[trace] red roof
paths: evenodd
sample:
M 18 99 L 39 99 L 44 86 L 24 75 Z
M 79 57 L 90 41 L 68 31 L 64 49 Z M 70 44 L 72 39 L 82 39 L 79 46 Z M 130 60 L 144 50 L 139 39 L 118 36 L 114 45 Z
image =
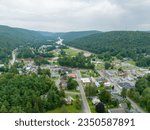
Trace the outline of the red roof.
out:
M 68 77 L 76 78 L 76 74 L 75 74 L 71 73 L 73 74 L 68 74 Z

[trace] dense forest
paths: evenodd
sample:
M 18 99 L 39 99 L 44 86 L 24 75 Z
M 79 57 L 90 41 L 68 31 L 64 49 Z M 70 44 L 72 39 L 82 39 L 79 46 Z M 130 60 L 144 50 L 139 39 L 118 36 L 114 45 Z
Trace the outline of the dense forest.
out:
M 149 112 L 150 112 L 150 75 L 146 75 L 148 76 L 145 76 L 141 78 L 136 82 L 135 89 L 130 89 L 128 92 L 128 96 L 141 106 L 145 110 Z
M 109 57 L 115 56 L 120 59 L 124 58 L 125 57 L 131 58 L 137 62 L 137 65 L 142 66 L 149 66 L 150 64 L 150 58 L 145 56 L 150 55 L 150 33 L 146 32 L 130 31 L 116 31 L 112 32 L 100 33 L 95 34 L 85 37 L 77 39 L 74 40 L 70 42 L 66 42 L 66 44 L 71 46 L 79 48 L 85 50 L 93 52 L 97 54 L 101 54 L 101 58 L 105 58 L 106 56 L 107 60 Z M 139 59 L 141 60 L 143 61 L 139 62 Z
M 12 73 L 6 73 L 2 75 L 0 75 L 0 100 L 0 112 L 28 112 L 32 113 L 33 112 L 37 113 L 40 112 L 46 112 L 49 110 L 55 109 L 57 107 L 61 106 L 63 103 L 63 99 L 60 92 L 57 89 L 54 82 L 51 79 L 46 76 L 40 75 L 42 76 L 38 76 L 34 74 L 26 76 L 27 75 L 20 75 Z

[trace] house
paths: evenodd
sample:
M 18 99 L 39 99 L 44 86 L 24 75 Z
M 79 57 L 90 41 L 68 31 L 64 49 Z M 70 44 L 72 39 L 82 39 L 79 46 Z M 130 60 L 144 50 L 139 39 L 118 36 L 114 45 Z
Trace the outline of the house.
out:
M 0 64 L 0 68 L 4 67 L 4 64 Z
M 61 76 L 59 74 L 59 72 L 60 68 L 51 68 L 50 70 L 52 79 L 53 78 Z
M 105 82 L 106 82 L 108 81 L 104 78 L 97 78 L 96 81 L 100 83 Z
M 92 77 L 90 78 L 92 83 L 95 83 L 96 82 L 95 78 Z
M 124 109 L 125 108 L 111 108 L 113 109 L 108 109 L 108 112 L 111 113 L 126 113 Z
M 104 85 L 105 86 L 107 87 L 112 86 L 112 83 L 110 82 L 105 82 Z
M 96 80 L 95 85 L 96 87 L 100 87 L 100 85 Z
M 132 84 L 128 82 L 121 82 L 117 84 L 122 88 L 127 88 L 125 89 L 134 88 L 134 84 Z
M 65 98 L 66 104 L 71 105 L 74 100 L 71 96 L 67 96 L 69 97 Z
M 65 80 L 61 80 L 59 85 L 60 85 L 61 90 L 62 89 L 66 89 L 67 87 L 67 82 Z
M 68 77 L 72 78 L 76 78 L 76 74 L 72 73 L 71 73 L 67 75 L 69 76 Z
M 122 103 L 118 105 L 121 106 L 119 107 L 126 109 L 124 110 L 128 109 L 127 103 Z
M 92 98 L 92 103 L 93 105 L 97 105 L 100 101 L 97 97 L 98 96 Z
M 81 78 L 82 83 L 85 84 L 90 84 L 91 82 L 90 78 Z

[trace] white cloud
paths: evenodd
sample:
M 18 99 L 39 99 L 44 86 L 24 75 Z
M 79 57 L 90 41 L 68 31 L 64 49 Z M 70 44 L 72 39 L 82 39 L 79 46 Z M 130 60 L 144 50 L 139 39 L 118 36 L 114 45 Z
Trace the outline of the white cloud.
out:
M 149 0 L 122 0 L 124 1 L 118 0 L 0 0 L 0 24 L 7 24 L 11 26 L 17 26 L 26 28 L 39 30 L 58 31 L 84 30 L 94 29 L 101 30 L 113 30 L 120 29 L 118 30 L 125 29 L 136 29 L 141 24 L 149 24 L 150 22 L 148 11 L 150 12 L 150 4 Z M 141 27 L 142 30 L 142 26 Z

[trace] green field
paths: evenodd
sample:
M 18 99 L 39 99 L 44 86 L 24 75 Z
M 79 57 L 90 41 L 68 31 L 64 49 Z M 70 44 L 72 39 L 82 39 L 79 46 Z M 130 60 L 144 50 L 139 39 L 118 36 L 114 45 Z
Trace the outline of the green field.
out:
M 81 51 L 78 51 L 70 48 L 68 49 L 62 49 L 68 54 L 66 55 L 75 56 Z
M 91 100 L 89 99 L 88 98 L 88 103 L 91 111 L 92 113 L 96 113 L 95 109 L 95 105 L 93 105 Z

